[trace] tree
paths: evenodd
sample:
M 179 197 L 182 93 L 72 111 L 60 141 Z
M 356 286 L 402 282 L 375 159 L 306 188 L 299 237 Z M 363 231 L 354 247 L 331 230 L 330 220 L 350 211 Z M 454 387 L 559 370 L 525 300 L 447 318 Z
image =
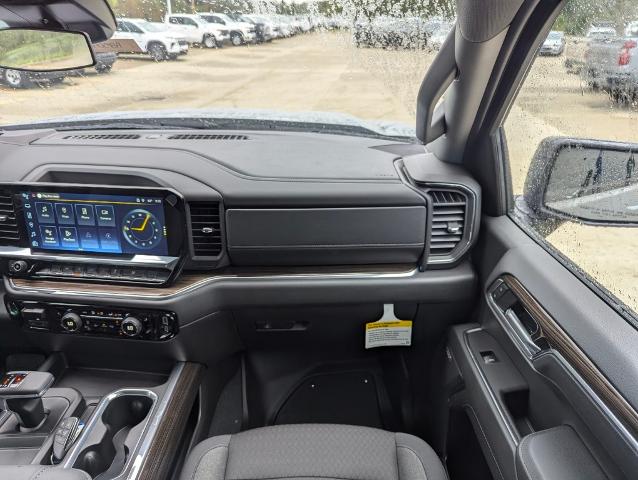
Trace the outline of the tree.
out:
M 614 23 L 619 34 L 622 34 L 627 22 L 638 19 L 638 0 L 569 0 L 557 20 L 555 29 L 564 30 L 567 34 L 578 35 L 583 35 L 592 24 L 598 21 L 609 21 Z
M 387 15 L 396 17 L 405 16 L 412 16 L 429 17 L 436 16 L 448 18 L 453 18 L 455 14 L 455 6 L 456 2 L 453 0 L 431 0 L 427 1 L 419 0 L 331 0 L 334 6 L 332 10 L 338 10 L 355 19 L 363 18 L 369 21 L 375 17 Z
M 108 0 L 117 16 L 140 17 L 155 21 L 161 21 L 165 15 L 167 10 L 166 2 L 171 1 L 172 11 L 176 13 L 193 13 L 199 11 L 276 13 L 290 15 L 303 15 L 311 13 L 317 13 L 327 15 L 342 15 L 352 18 L 363 18 L 370 19 L 381 15 L 404 16 L 421 16 L 425 17 L 438 16 L 453 18 L 455 11 L 455 0 L 319 0 L 315 2 L 296 2 L 292 0 Z M 638 0 L 625 0 L 634 2 Z

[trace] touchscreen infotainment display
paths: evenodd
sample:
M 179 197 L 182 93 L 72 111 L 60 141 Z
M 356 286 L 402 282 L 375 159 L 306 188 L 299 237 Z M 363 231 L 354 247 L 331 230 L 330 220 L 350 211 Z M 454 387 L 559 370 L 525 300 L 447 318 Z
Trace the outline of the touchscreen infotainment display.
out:
M 158 197 L 73 193 L 45 192 L 31 192 L 20 192 L 30 246 L 39 249 L 119 254 L 167 255 L 168 251 L 166 226 L 163 199 Z

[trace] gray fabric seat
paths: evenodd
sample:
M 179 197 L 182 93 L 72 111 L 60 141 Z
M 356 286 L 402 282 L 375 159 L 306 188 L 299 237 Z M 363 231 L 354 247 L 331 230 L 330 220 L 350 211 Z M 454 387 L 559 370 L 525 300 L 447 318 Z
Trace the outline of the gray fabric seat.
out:
M 205 440 L 195 447 L 188 457 L 182 472 L 181 480 L 240 480 L 309 479 L 314 478 L 344 480 L 446 480 L 447 476 L 442 464 L 436 454 L 425 442 L 414 436 L 401 433 L 392 433 L 372 428 L 340 425 L 301 424 L 260 428 L 231 435 L 218 436 Z

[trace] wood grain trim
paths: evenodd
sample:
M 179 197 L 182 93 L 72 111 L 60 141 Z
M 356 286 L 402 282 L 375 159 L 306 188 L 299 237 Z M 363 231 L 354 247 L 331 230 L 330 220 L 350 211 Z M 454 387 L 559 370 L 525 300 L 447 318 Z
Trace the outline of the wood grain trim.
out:
M 137 475 L 137 480 L 162 480 L 167 478 L 175 461 L 175 456 L 187 424 L 188 418 L 198 392 L 204 370 L 202 365 L 194 363 L 185 363 L 167 407 L 166 412 L 159 421 L 158 427 L 150 446 Z
M 114 295 L 154 297 L 158 298 L 171 296 L 177 294 L 211 278 L 210 274 L 189 274 L 180 276 L 178 280 L 169 286 L 165 287 L 151 287 L 132 285 L 125 285 L 98 283 L 92 283 L 80 281 L 50 280 L 43 280 L 23 278 L 12 278 L 11 282 L 18 289 L 52 291 L 56 291 L 61 293 L 70 292 L 91 295 L 98 295 L 103 294 Z
M 157 298 L 173 296 L 206 283 L 218 280 L 237 278 L 295 276 L 313 276 L 366 275 L 395 275 L 408 274 L 416 269 L 416 265 L 410 264 L 372 266 L 364 265 L 317 267 L 292 267 L 228 268 L 213 273 L 209 272 L 187 272 L 179 276 L 173 284 L 165 287 L 150 287 L 134 285 L 123 285 L 100 283 L 95 283 L 79 280 L 43 280 L 28 278 L 12 278 L 11 283 L 18 289 L 37 291 L 43 291 L 72 292 L 76 294 L 138 296 Z
M 559 325 L 554 319 L 513 275 L 504 275 L 503 279 L 526 309 L 529 314 L 535 319 L 541 329 L 542 334 L 551 346 L 560 353 L 583 378 L 605 403 L 634 433 L 638 433 L 638 414 L 622 395 L 603 374 L 590 359 Z

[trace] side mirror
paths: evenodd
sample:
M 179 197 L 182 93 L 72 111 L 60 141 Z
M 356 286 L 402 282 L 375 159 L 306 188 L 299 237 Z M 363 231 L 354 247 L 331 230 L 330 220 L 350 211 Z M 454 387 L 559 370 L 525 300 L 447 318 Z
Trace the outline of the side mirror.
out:
M 53 71 L 75 69 L 89 67 L 95 65 L 95 60 L 89 37 L 82 33 L 58 30 L 51 30 L 20 28 L 10 28 L 0 30 L 0 67 L 10 69 L 34 71 Z
M 534 156 L 525 182 L 523 198 L 527 212 L 535 222 L 545 222 L 548 233 L 563 222 L 569 220 L 596 226 L 617 226 L 634 227 L 638 226 L 638 171 L 635 166 L 638 155 L 638 144 L 558 137 L 550 137 L 541 142 Z

